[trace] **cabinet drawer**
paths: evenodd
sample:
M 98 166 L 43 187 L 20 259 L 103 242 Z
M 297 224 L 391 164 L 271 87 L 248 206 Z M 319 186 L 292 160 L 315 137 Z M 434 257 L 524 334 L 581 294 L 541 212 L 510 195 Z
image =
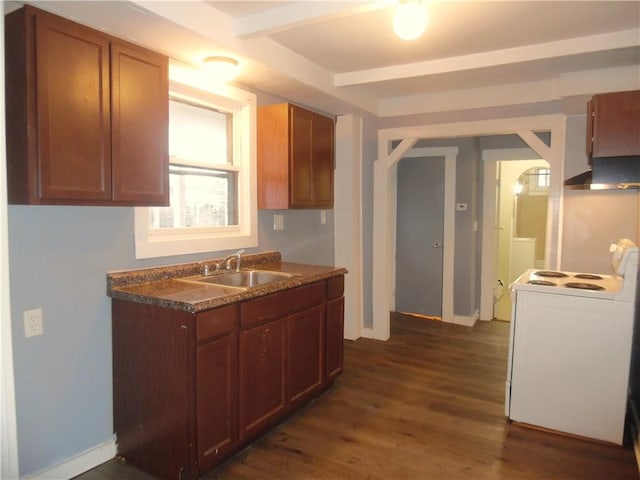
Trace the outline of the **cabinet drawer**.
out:
M 266 296 L 245 302 L 241 304 L 241 328 L 244 329 L 253 327 L 324 302 L 325 298 L 326 282 L 322 281 L 306 286 L 300 287 Z
M 227 334 L 237 328 L 238 314 L 238 309 L 236 304 L 232 304 L 227 306 L 211 310 L 201 312 L 197 314 L 196 323 L 196 339 L 198 342 L 223 335 Z
M 329 279 L 327 282 L 327 299 L 334 299 L 343 296 L 344 288 L 344 275 Z

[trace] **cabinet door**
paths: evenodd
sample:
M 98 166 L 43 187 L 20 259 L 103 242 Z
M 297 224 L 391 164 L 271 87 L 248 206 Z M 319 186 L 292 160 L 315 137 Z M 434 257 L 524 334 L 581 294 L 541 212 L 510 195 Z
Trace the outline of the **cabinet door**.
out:
M 328 379 L 333 379 L 342 373 L 343 367 L 344 320 L 344 296 L 327 302 L 326 329 L 326 371 Z
M 594 114 L 593 135 L 594 139 L 593 146 L 593 157 L 633 156 L 640 155 L 640 91 L 629 91 L 625 92 L 618 92 L 594 96 L 592 100 Z
M 314 206 L 318 207 L 333 208 L 333 184 L 334 162 L 334 124 L 333 119 L 319 115 L 314 115 L 313 124 L 312 170 L 313 184 L 313 190 Z
M 111 52 L 112 72 L 111 76 L 112 86 L 113 171 L 114 182 L 113 198 L 116 203 L 148 205 L 169 205 L 168 177 L 168 88 L 167 59 L 161 55 L 123 44 L 113 43 Z
M 113 397 L 114 429 L 117 438 L 117 453 L 129 463 L 160 478 L 176 479 L 196 469 L 192 435 L 194 384 L 193 328 L 190 314 L 178 310 L 112 299 Z
M 197 373 L 196 381 L 198 462 L 200 472 L 227 456 L 228 452 L 237 444 L 237 377 L 238 373 L 237 362 L 237 332 L 232 332 L 222 337 L 201 345 L 197 347 L 196 369 Z
M 281 318 L 240 333 L 240 387 L 239 391 L 240 417 L 240 430 L 241 440 L 254 436 L 274 421 L 285 412 L 286 404 L 285 390 L 286 360 L 286 319 Z
M 87 28 L 47 14 L 37 14 L 35 18 L 36 30 L 35 60 L 36 64 L 37 140 L 38 170 L 37 195 L 45 204 L 49 200 L 60 200 L 96 202 L 109 200 L 111 196 L 111 142 L 109 103 L 109 44 L 107 39 Z
M 290 194 L 290 207 L 309 207 L 314 205 L 313 192 L 312 149 L 312 131 L 313 116 L 312 112 L 290 105 Z
M 319 305 L 290 316 L 287 319 L 288 369 L 288 396 L 291 404 L 302 402 L 312 397 L 321 389 L 324 375 L 324 319 L 325 305 Z

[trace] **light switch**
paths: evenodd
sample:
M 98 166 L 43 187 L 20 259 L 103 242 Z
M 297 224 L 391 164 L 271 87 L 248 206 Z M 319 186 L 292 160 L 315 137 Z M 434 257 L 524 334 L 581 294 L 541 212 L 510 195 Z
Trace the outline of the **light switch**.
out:
M 284 216 L 279 214 L 275 214 L 274 217 L 273 229 L 277 231 L 278 230 L 284 230 Z

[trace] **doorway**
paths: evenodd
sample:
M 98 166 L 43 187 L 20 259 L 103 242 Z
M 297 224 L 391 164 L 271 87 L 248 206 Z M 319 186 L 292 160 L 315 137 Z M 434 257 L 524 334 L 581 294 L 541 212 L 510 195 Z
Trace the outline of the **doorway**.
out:
M 507 322 L 511 316 L 511 301 L 508 289 L 509 285 L 528 269 L 543 268 L 546 246 L 546 224 L 550 173 L 549 164 L 544 160 L 514 160 L 498 161 L 496 167 L 497 185 L 496 196 L 496 259 L 494 284 L 494 307 L 493 318 Z
M 552 268 L 559 264 L 561 229 L 562 167 L 564 157 L 566 124 L 564 115 L 544 115 L 531 117 L 517 117 L 450 124 L 428 124 L 382 129 L 378 130 L 378 158 L 374 165 L 374 189 L 372 276 L 372 327 L 369 337 L 385 340 L 390 336 L 389 313 L 395 306 L 394 288 L 395 284 L 395 247 L 396 183 L 397 162 L 420 139 L 428 139 L 515 133 L 536 153 L 550 162 L 553 171 L 560 174 L 551 176 L 547 225 L 547 245 L 545 263 L 547 267 Z M 493 297 L 491 282 L 493 275 L 495 252 L 485 252 L 484 229 L 483 225 L 480 283 L 481 294 L 480 309 L 480 319 L 488 320 L 492 317 Z M 549 131 L 552 139 L 551 145 L 546 145 L 534 132 Z M 450 295 L 453 296 L 453 278 L 444 278 L 452 284 Z M 444 300 L 446 288 L 443 292 L 443 308 L 448 304 Z M 455 209 L 455 196 L 452 203 L 452 210 Z M 445 266 L 449 254 L 445 252 Z M 485 263 L 491 259 L 491 267 Z M 391 145 L 399 140 L 397 147 Z M 453 310 L 449 315 L 453 321 Z M 453 306 L 453 298 L 448 302 Z
M 442 289 L 444 237 L 444 193 L 445 161 L 444 157 L 425 158 L 417 157 L 405 157 L 398 162 L 397 196 L 396 253 L 396 310 L 403 313 L 414 314 L 424 317 L 442 319 Z

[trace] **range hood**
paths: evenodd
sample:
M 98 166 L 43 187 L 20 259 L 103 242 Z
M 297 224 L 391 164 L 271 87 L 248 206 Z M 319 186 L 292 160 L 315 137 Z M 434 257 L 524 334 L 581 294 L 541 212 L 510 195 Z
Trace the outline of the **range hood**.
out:
M 579 190 L 585 190 L 589 189 L 594 190 L 640 188 L 640 156 L 626 156 L 624 157 L 616 157 L 594 158 L 592 164 L 592 170 L 587 171 L 566 180 L 564 183 L 566 189 Z

